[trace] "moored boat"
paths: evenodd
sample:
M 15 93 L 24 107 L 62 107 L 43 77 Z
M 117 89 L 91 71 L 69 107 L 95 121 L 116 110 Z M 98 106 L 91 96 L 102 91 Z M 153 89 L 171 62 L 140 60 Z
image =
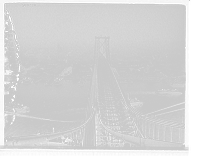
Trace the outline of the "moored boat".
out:
M 14 107 L 17 112 L 22 113 L 30 112 L 30 108 L 27 106 L 22 105 L 24 104 L 19 104 L 21 105 L 16 105 L 18 106 Z
M 14 108 L 17 113 L 23 113 L 30 112 L 30 108 L 27 106 L 22 104 L 22 103 L 18 103 L 14 105 L 8 104 L 3 105 L 8 109 L 13 109 Z
M 128 92 L 128 99 L 131 106 L 131 107 L 135 108 L 140 107 L 144 104 L 144 102 L 135 97 L 136 98 L 130 99 L 130 95 Z
M 173 89 L 168 89 L 162 88 L 164 89 L 158 89 L 156 92 L 156 93 L 161 94 L 175 95 L 181 95 L 182 93 L 182 92 L 175 88 Z
M 135 97 L 136 98 L 134 98 L 130 100 L 130 104 L 133 108 L 137 107 L 141 107 L 144 103 L 144 102 L 139 100 L 139 99 Z

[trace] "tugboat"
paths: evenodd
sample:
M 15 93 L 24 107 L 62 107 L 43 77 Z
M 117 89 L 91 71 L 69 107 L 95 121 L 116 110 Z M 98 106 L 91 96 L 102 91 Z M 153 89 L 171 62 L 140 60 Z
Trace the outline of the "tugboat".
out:
M 86 78 L 84 75 L 83 78 L 82 76 L 78 83 L 78 85 L 83 86 L 85 84 Z
M 144 103 L 144 102 L 139 100 L 139 99 L 135 97 L 134 99 L 130 99 L 130 96 L 128 92 L 128 99 L 130 103 L 131 107 L 135 108 L 140 107 L 142 107 Z
M 174 95 L 180 95 L 183 93 L 179 91 L 179 90 L 175 88 L 173 89 L 160 89 L 156 91 L 156 93 L 161 94 Z
M 21 106 L 23 107 L 15 108 L 16 113 L 19 114 L 26 114 L 30 112 L 30 108 L 26 106 Z
M 55 79 L 54 80 L 54 85 L 59 85 L 63 83 L 64 78 L 59 76 Z
M 13 109 L 15 109 L 17 113 L 23 113 L 30 112 L 30 108 L 29 107 L 19 103 L 18 103 L 13 106 L 10 105 L 12 104 L 5 104 L 5 107 L 9 109 L 15 108 Z

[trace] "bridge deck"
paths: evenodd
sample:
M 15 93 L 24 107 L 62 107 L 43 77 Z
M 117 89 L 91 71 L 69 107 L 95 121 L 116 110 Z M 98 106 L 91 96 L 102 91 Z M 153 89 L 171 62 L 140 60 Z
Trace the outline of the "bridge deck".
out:
M 127 108 L 127 107 L 123 101 L 122 95 L 116 83 L 115 79 L 107 61 L 106 60 L 102 55 L 100 58 L 99 56 L 98 67 L 98 71 L 97 76 L 98 74 L 97 89 L 97 106 L 100 117 L 100 118 L 105 125 L 109 128 L 117 132 L 123 133 L 135 136 L 137 136 L 136 130 Z M 96 142 L 97 146 L 120 146 L 120 147 L 124 145 L 126 143 L 120 139 L 116 137 L 115 137 L 104 130 L 99 122 L 98 118 L 97 120 L 97 131 Z
M 85 132 L 84 137 L 83 146 L 90 147 L 91 147 L 95 146 L 96 130 L 95 124 L 96 117 L 95 113 L 96 99 L 96 93 L 97 77 L 97 69 L 96 65 L 94 65 L 92 81 L 91 82 L 89 93 L 89 98 L 87 108 L 86 120 L 88 120 L 92 114 L 91 122 L 90 120 L 88 123 L 85 127 Z
M 102 145 L 118 147 L 123 147 L 125 143 L 129 143 L 131 146 L 138 147 L 182 147 L 184 142 L 184 127 L 182 123 L 178 123 L 171 120 L 163 120 L 162 117 L 150 117 L 143 115 L 143 116 L 138 112 L 137 107 L 131 107 L 124 95 L 115 76 L 115 74 L 108 61 L 104 56 L 99 56 L 94 71 L 91 87 L 91 92 L 88 105 L 91 114 L 87 117 L 86 121 L 69 122 L 31 118 L 31 117 L 14 114 L 12 115 L 18 116 L 17 121 L 5 134 L 6 140 L 8 140 L 8 144 L 26 145 L 38 145 L 47 146 L 52 145 L 76 147 L 76 146 L 89 147 Z M 12 128 L 20 130 L 18 131 L 13 131 Z

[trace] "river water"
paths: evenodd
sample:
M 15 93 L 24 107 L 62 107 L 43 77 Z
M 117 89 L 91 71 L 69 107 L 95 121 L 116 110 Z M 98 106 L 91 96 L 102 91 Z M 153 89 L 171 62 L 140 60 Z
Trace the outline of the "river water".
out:
M 84 122 L 85 118 L 87 103 L 89 93 L 90 81 L 92 80 L 87 80 L 82 88 L 78 84 L 78 80 L 64 80 L 63 84 L 59 85 L 45 86 L 44 82 L 34 83 L 33 82 L 27 85 L 23 84 L 19 84 L 17 87 L 16 96 L 16 102 L 23 102 L 24 105 L 28 105 L 31 110 L 27 115 L 31 115 L 46 118 L 56 119 L 63 120 L 76 120 L 81 119 L 82 121 L 70 123 L 56 122 L 47 121 L 21 117 L 16 117 L 15 122 L 11 125 L 6 125 L 4 132 L 5 136 L 19 136 L 30 135 L 34 134 L 38 131 L 43 132 L 52 132 L 52 128 L 54 127 L 55 131 L 65 130 L 79 125 Z M 169 86 L 162 82 L 143 82 L 135 79 L 134 83 L 120 83 L 122 89 L 125 95 L 130 94 L 131 98 L 136 97 L 144 102 L 144 105 L 140 108 L 137 109 L 144 113 L 146 113 L 165 107 L 185 101 L 185 88 L 178 88 L 183 94 L 177 96 L 173 96 L 159 95 L 155 93 L 156 90 L 162 88 L 169 88 Z M 158 116 L 160 118 L 177 122 L 184 122 L 184 110 Z M 166 110 L 167 111 L 184 107 L 184 105 L 180 106 L 177 106 L 170 109 Z M 9 96 L 5 96 L 5 101 L 9 100 Z M 158 113 L 165 112 L 162 111 Z
M 147 89 L 145 86 L 145 90 L 142 84 L 138 83 L 133 86 L 130 86 L 134 84 L 127 84 L 125 85 L 121 84 L 122 89 L 126 97 L 129 94 L 130 99 L 134 99 L 135 98 L 144 104 L 140 107 L 139 112 L 143 115 L 165 108 L 169 108 L 166 110 L 170 111 L 173 111 L 177 109 L 184 108 L 185 108 L 185 103 L 184 105 L 185 99 L 185 90 L 184 88 L 178 89 L 175 92 L 177 93 L 170 92 L 172 93 L 161 93 L 157 90 L 159 89 Z M 168 115 L 169 118 L 167 119 L 173 120 L 171 119 L 182 122 L 184 118 L 185 114 L 185 109 L 181 110 L 179 110 L 170 115 Z M 174 106 L 174 105 L 178 105 L 177 106 L 170 108 L 167 107 Z M 181 102 L 181 106 L 176 104 L 180 104 Z
M 89 112 L 87 108 L 89 94 L 90 92 L 90 81 L 78 82 L 65 81 L 65 82 L 56 85 L 34 84 L 19 84 L 16 95 L 16 102 L 24 105 L 30 108 L 30 112 L 26 113 L 26 118 L 17 116 L 12 124 L 5 127 L 5 138 L 9 140 L 9 137 L 22 136 L 26 136 L 38 134 L 42 134 L 56 132 L 66 131 L 73 128 L 79 126 L 85 122 L 89 115 Z M 9 119 L 13 119 L 10 116 Z

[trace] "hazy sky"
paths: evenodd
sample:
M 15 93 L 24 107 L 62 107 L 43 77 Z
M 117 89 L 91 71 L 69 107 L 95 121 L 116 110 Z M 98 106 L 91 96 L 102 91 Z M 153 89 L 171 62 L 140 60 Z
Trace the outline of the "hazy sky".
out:
M 132 5 L 86 4 L 37 4 L 33 5 L 13 4 L 7 4 L 6 8 L 10 13 L 13 20 L 19 43 L 21 48 L 25 49 L 42 47 L 47 48 L 54 48 L 59 45 L 69 50 L 89 53 L 93 54 L 94 40 L 95 36 L 110 36 L 110 47 L 111 55 L 162 55 L 167 55 L 177 57 L 184 57 L 185 43 L 185 6 L 181 5 Z

